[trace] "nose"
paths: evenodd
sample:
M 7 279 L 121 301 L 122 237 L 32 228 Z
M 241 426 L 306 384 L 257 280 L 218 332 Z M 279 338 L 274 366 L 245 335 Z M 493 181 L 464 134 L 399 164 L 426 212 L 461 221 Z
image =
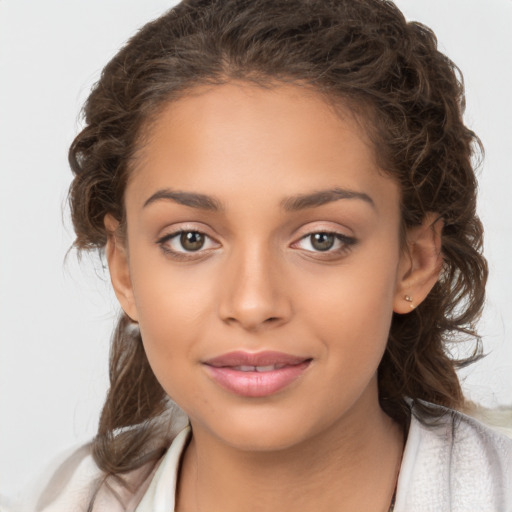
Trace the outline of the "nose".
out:
M 278 256 L 272 256 L 271 251 L 253 246 L 234 252 L 225 263 L 225 270 L 221 278 L 222 291 L 219 306 L 219 314 L 222 320 L 226 323 L 239 326 L 248 331 L 257 331 L 279 326 L 288 322 L 292 315 L 291 292 L 285 281 Z

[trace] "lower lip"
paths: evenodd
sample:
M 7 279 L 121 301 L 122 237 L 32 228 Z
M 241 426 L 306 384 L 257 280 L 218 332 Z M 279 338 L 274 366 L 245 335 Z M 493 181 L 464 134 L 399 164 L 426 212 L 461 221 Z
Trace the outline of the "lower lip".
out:
M 287 387 L 300 377 L 309 366 L 310 361 L 305 361 L 301 364 L 286 366 L 282 368 L 266 372 L 245 372 L 234 369 L 230 367 L 217 367 L 206 365 L 205 366 L 210 376 L 221 386 L 225 389 L 240 396 L 251 397 L 263 397 L 272 395 Z

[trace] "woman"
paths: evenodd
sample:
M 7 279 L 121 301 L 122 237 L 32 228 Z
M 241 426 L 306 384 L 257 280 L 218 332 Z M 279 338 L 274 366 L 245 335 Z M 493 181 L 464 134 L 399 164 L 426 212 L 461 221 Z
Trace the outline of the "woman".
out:
M 111 386 L 94 443 L 65 464 L 38 501 L 37 510 L 175 510 L 179 511 L 282 510 L 511 510 L 512 444 L 459 413 L 464 401 L 455 369 L 471 360 L 454 361 L 447 355 L 446 344 L 461 336 L 477 336 L 472 327 L 482 308 L 487 268 L 481 253 L 482 227 L 475 212 L 476 182 L 470 159 L 477 137 L 462 123 L 463 91 L 455 66 L 437 50 L 434 34 L 420 24 L 408 23 L 391 3 L 379 1 L 186 1 L 139 32 L 107 66 L 85 106 L 86 126 L 71 145 L 70 162 L 76 177 L 69 193 L 78 249 L 104 249 L 115 291 L 123 311 L 113 341 L 110 369 Z M 185 414 L 189 425 L 176 433 L 183 415 L 171 406 L 171 398 Z

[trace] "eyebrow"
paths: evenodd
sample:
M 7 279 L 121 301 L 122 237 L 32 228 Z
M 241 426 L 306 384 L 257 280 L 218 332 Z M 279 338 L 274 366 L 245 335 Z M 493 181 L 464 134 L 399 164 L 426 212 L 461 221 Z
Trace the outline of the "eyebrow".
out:
M 368 195 L 364 193 L 335 187 L 336 188 L 314 192 L 307 194 L 301 194 L 285 198 L 281 203 L 281 207 L 286 211 L 297 211 L 321 206 L 342 199 L 359 199 L 369 204 L 375 209 L 375 204 L 372 198 Z M 162 189 L 150 196 L 145 202 L 143 208 L 158 201 L 165 200 L 169 200 L 190 207 L 209 211 L 218 212 L 224 209 L 222 204 L 218 199 L 204 194 L 190 192 L 176 191 L 168 189 Z
M 193 208 L 206 210 L 209 211 L 219 211 L 223 209 L 221 202 L 212 197 L 198 193 L 175 191 L 168 189 L 162 189 L 155 193 L 146 200 L 143 206 L 144 208 L 151 204 L 161 200 L 170 200 L 182 205 L 188 206 Z
M 371 197 L 365 193 L 339 188 L 335 188 L 316 192 L 308 194 L 302 194 L 290 197 L 282 201 L 282 207 L 287 211 L 295 211 L 322 206 L 322 205 L 342 199 L 358 199 L 367 203 L 376 209 L 375 203 Z

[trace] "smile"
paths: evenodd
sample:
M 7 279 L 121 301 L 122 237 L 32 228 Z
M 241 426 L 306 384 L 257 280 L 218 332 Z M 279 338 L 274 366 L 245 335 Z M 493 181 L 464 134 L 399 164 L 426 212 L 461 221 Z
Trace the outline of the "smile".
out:
M 286 365 L 279 365 L 275 364 L 277 365 L 257 366 L 237 366 L 232 368 L 235 370 L 245 372 L 267 372 L 279 369 L 284 367 Z
M 246 353 L 248 352 L 237 351 L 214 358 L 203 363 L 208 374 L 216 383 L 229 392 L 246 397 L 264 397 L 272 395 L 286 388 L 302 376 L 313 359 L 276 352 Z

